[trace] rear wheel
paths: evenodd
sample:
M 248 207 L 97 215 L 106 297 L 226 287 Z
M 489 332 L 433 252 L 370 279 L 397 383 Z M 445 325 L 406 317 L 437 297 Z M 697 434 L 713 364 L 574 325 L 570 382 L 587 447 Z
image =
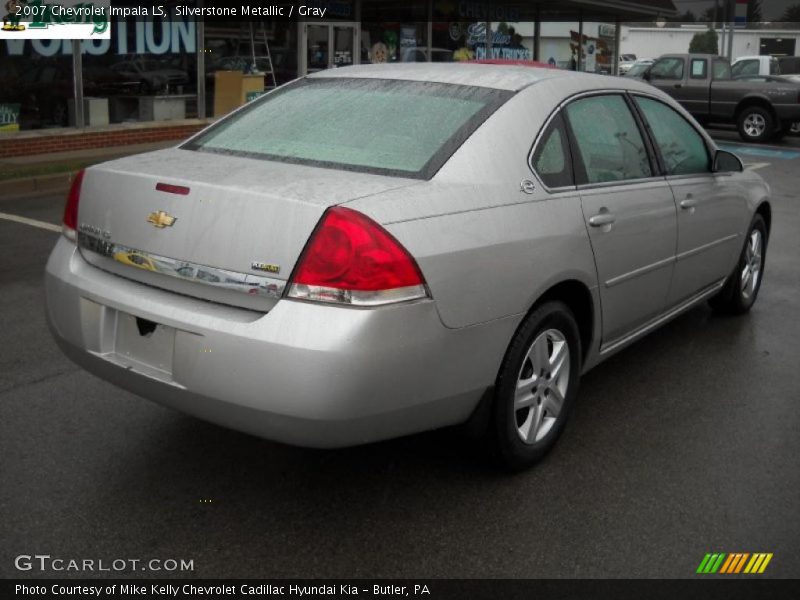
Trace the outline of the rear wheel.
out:
M 510 345 L 499 374 L 493 408 L 493 425 L 490 429 L 495 455 L 503 466 L 512 470 L 520 470 L 537 462 L 550 450 L 563 430 L 577 393 L 581 367 L 581 353 L 578 326 L 570 309 L 562 302 L 547 302 L 536 309 L 526 318 Z
M 753 220 L 742 251 L 736 266 L 720 292 L 708 302 L 715 311 L 725 314 L 742 314 L 750 310 L 757 297 L 761 284 L 765 262 L 767 238 L 766 226 L 762 216 L 757 214 Z
M 737 123 L 739 134 L 742 140 L 748 142 L 759 143 L 766 142 L 773 134 L 775 130 L 775 123 L 770 111 L 759 106 L 748 106 L 741 110 L 738 117 Z

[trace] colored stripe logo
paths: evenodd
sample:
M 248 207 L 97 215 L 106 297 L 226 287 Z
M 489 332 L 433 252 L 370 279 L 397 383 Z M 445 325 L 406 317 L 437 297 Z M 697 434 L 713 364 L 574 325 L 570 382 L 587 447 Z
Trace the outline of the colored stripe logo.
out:
M 773 553 L 706 553 L 696 571 L 699 574 L 760 574 L 765 572 L 767 566 L 773 557 Z

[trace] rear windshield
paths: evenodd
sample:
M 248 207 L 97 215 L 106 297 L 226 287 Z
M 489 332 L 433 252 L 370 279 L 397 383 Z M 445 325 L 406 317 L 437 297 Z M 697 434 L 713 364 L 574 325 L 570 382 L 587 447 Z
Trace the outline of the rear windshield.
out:
M 188 149 L 334 168 L 429 179 L 481 123 L 511 96 L 511 92 L 477 87 L 424 82 L 346 78 L 302 79 L 254 101 L 251 105 L 227 118 L 183 146 Z

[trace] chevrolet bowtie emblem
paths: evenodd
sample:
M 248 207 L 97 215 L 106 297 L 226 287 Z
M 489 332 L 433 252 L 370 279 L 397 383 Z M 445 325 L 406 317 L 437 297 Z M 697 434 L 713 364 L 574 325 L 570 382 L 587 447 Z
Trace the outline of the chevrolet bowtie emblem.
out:
M 157 211 L 152 213 L 148 216 L 147 221 L 148 222 L 157 228 L 171 227 L 174 223 L 178 219 L 174 217 L 163 211 Z

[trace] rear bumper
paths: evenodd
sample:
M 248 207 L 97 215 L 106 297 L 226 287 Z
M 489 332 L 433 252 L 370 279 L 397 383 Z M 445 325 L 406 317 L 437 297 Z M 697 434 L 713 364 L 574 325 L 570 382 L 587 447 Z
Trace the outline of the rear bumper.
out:
M 185 297 L 115 276 L 87 264 L 70 241 L 60 238 L 46 267 L 47 318 L 54 336 L 66 355 L 85 369 L 121 387 L 159 403 L 221 425 L 285 443 L 314 447 L 334 447 L 360 444 L 463 422 L 468 418 L 486 388 L 492 385 L 507 345 L 519 321 L 516 317 L 455 331 L 442 326 L 432 300 L 364 310 L 282 300 L 266 315 Z M 160 324 L 151 339 L 130 332 L 134 316 Z

